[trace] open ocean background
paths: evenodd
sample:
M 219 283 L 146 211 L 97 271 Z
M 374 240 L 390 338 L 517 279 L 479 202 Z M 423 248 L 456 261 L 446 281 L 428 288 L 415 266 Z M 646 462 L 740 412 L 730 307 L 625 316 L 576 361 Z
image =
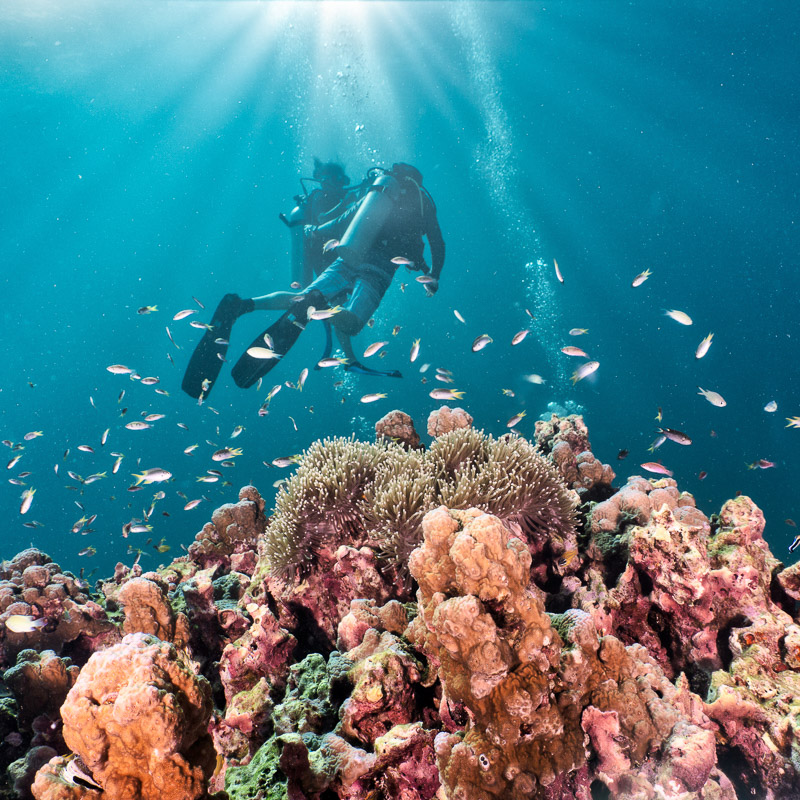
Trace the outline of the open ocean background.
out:
M 527 411 L 516 430 L 527 437 L 549 407 L 584 414 L 595 454 L 616 469 L 618 486 L 645 461 L 661 459 L 708 515 L 738 491 L 751 496 L 767 515 L 766 536 L 775 554 L 789 564 L 800 506 L 795 474 L 800 433 L 785 418 L 800 415 L 798 229 L 800 22 L 797 3 L 501 2 L 194 2 L 9 0 L 0 7 L 0 273 L 3 356 L 0 385 L 0 436 L 26 449 L 1 448 L 6 463 L 23 454 L 6 475 L 36 489 L 29 513 L 19 514 L 21 486 L 2 480 L 2 558 L 34 544 L 70 570 L 108 574 L 141 547 L 145 569 L 179 555 L 219 504 L 236 501 L 239 487 L 252 481 L 271 505 L 275 483 L 291 471 L 263 465 L 333 434 L 373 438 L 375 421 L 394 407 L 408 412 L 424 435 L 437 365 L 451 370 L 477 427 L 500 436 L 513 413 Z M 419 167 L 436 201 L 448 252 L 439 292 L 431 299 L 402 267 L 369 328 L 354 341 L 359 354 L 372 340 L 390 340 L 378 368 L 400 368 L 404 380 L 346 376 L 339 369 L 312 371 L 302 393 L 284 386 L 263 418 L 256 414 L 272 384 L 293 381 L 321 356 L 323 331 L 310 329 L 257 390 L 237 390 L 226 371 L 202 408 L 180 391 L 181 375 L 200 333 L 188 320 L 209 321 L 220 296 L 231 290 L 247 297 L 289 287 L 289 235 L 277 214 L 289 210 L 314 157 L 342 160 L 354 183 L 372 166 L 407 160 Z M 214 450 L 227 444 L 245 451 L 223 474 L 229 485 L 199 483 Z M 256 312 L 236 324 L 228 357 L 233 360 L 272 319 Z M 601 368 L 574 386 L 568 378 L 581 362 L 559 352 L 567 344 L 582 346 Z M 152 532 L 122 538 L 122 525 L 145 510 L 159 488 L 166 493 L 151 516 Z M 669 442 L 651 455 L 659 406 L 665 424 L 692 436 L 690 448 Z M 175 480 L 130 494 L 131 474 L 153 467 L 169 469 Z M 105 369 L 116 362 L 158 379 L 169 396 Z M 122 426 L 148 412 L 167 415 L 148 431 L 129 431 Z M 720 392 L 728 405 L 718 409 L 698 395 L 698 386 Z M 664 316 L 665 308 L 686 311 L 695 322 L 687 328 Z M 68 469 L 83 476 L 106 471 L 109 476 L 85 486 L 67 477 Z M 198 315 L 173 323 L 173 314 L 196 306 L 193 296 L 206 306 Z M 710 331 L 715 337 L 706 358 L 695 360 L 695 348 Z M 70 532 L 77 519 L 98 514 L 88 533 Z M 475 354 L 470 343 L 484 332 L 495 341 Z M 380 390 L 389 397 L 366 406 L 358 398 Z M 653 276 L 636 290 L 630 281 L 647 268 Z M 532 334 L 512 348 L 511 336 L 528 325 Z M 777 464 L 771 470 L 746 468 L 761 457 Z M 409 350 L 421 338 L 420 358 L 410 365 Z M 126 455 L 115 476 L 111 451 Z M 523 379 L 533 372 L 547 380 L 540 386 Z M 568 336 L 572 327 L 589 328 L 586 336 Z M 186 499 L 208 498 L 188 512 Z M 566 280 L 556 281 L 554 257 Z

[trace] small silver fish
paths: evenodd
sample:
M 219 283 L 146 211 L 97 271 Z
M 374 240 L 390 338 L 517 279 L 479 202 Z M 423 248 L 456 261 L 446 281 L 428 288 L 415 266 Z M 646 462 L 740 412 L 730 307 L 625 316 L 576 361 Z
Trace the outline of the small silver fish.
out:
M 452 389 L 445 389 L 434 389 L 429 394 L 430 397 L 437 400 L 443 400 L 460 399 L 464 396 L 465 392 Z
M 212 455 L 212 460 L 217 461 L 223 461 L 227 459 L 242 455 L 243 451 L 241 448 L 230 448 L 226 447 L 216 451 Z
M 360 398 L 360 402 L 365 403 L 371 403 L 376 401 L 387 397 L 387 393 L 372 393 L 364 395 Z
M 564 279 L 561 273 L 557 260 L 554 258 L 553 260 L 556 276 L 560 283 L 564 284 Z
M 413 343 L 410 353 L 410 361 L 413 363 L 417 358 L 419 354 L 420 348 L 420 339 L 416 339 Z
M 526 411 L 523 410 L 510 418 L 506 424 L 508 428 L 512 428 L 516 426 L 526 415 Z
M 666 310 L 665 314 L 680 324 L 689 326 L 693 324 L 692 319 L 684 312 L 677 310 Z
M 259 347 L 251 347 L 246 351 L 249 356 L 258 359 L 280 359 L 281 355 L 270 349 Z
M 631 286 L 635 288 L 641 285 L 650 277 L 652 273 L 649 269 L 645 269 L 645 270 L 637 275 L 633 280 Z
M 516 333 L 513 337 L 511 341 L 511 345 L 513 346 L 517 345 L 523 341 L 530 332 L 528 329 L 523 329 Z
M 307 318 L 310 320 L 314 320 L 319 321 L 329 319 L 342 310 L 340 305 L 332 308 L 322 309 L 315 309 L 313 306 L 309 306 L 307 314 Z
M 125 428 L 136 431 L 149 429 L 153 427 L 152 425 L 143 421 L 131 421 L 125 425 Z
M 466 324 L 465 320 L 458 310 L 454 309 L 454 314 L 457 319 L 461 322 L 465 324 Z
M 184 319 L 189 316 L 198 313 L 198 309 L 186 309 L 178 312 L 172 317 L 173 321 L 178 321 Z
M 370 357 L 379 351 L 384 346 L 388 345 L 388 341 L 379 341 L 371 344 L 366 348 L 363 354 L 363 357 L 366 358 Z
M 695 358 L 699 359 L 704 357 L 708 351 L 714 334 L 710 333 L 708 336 L 703 339 L 696 349 Z
M 705 390 L 698 386 L 699 391 L 698 394 L 705 397 L 711 404 L 717 407 L 725 407 L 727 404 L 723 397 L 717 392 L 709 390 Z
M 578 347 L 574 346 L 566 346 L 561 348 L 561 352 L 569 356 L 575 356 L 579 357 L 588 358 L 588 356 L 585 351 Z
M 135 485 L 138 485 L 142 483 L 150 484 L 150 483 L 167 481 L 172 478 L 172 473 L 162 468 L 151 468 L 142 473 L 133 473 L 133 475 L 137 480 Z
M 494 340 L 487 334 L 482 334 L 475 339 L 472 344 L 472 351 L 476 352 L 486 347 L 490 343 Z
M 331 357 L 329 358 L 325 358 L 316 363 L 318 367 L 323 368 L 332 367 L 347 364 L 347 358 L 335 357 Z
M 11 615 L 5 621 L 5 625 L 7 629 L 15 633 L 27 633 L 32 632 L 47 625 L 48 620 L 43 617 L 35 618 L 29 615 Z
M 573 374 L 571 379 L 574 384 L 596 371 L 599 367 L 599 362 L 595 361 L 589 361 L 579 367 Z
M 283 468 L 287 467 L 299 461 L 300 457 L 296 455 L 276 458 L 271 461 L 272 465 L 276 467 Z
M 20 507 L 20 514 L 26 514 L 30 508 L 32 503 L 33 497 L 37 489 L 31 488 L 27 488 L 22 494 L 22 499 Z

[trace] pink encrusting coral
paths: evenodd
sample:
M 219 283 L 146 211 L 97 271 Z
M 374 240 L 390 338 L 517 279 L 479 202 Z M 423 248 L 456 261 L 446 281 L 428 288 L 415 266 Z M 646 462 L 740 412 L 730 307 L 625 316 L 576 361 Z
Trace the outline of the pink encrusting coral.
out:
M 627 800 L 796 800 L 800 795 L 800 566 L 783 568 L 763 540 L 764 516 L 749 498 L 737 497 L 709 519 L 675 480 L 632 477 L 615 489 L 613 470 L 594 456 L 582 418 L 552 416 L 536 423 L 535 442 L 513 433 L 494 438 L 472 428 L 468 413 L 442 408 L 427 421 L 433 441 L 423 448 L 408 416 L 394 411 L 378 423 L 375 443 L 336 438 L 314 443 L 281 488 L 271 517 L 255 486 L 243 487 L 237 502 L 215 510 L 186 554 L 151 572 L 121 565 L 92 591 L 37 551 L 26 551 L 0 567 L 0 622 L 13 613 L 47 617 L 49 625 L 24 635 L 0 627 L 0 653 L 12 695 L 0 704 L 0 760 L 19 796 L 46 799 L 205 800 L 224 790 L 229 800 L 492 800 L 590 800 L 599 797 Z

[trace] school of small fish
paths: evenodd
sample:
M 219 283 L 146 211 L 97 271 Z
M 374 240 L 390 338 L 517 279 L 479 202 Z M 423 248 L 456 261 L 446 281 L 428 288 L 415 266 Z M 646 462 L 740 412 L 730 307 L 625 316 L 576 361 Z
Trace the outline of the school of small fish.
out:
M 130 495 L 155 485 L 169 487 L 175 480 L 176 459 L 167 467 L 138 460 L 130 453 L 105 450 L 108 440 L 116 441 L 125 434 L 119 431 L 151 431 L 170 416 L 167 410 L 140 411 L 140 418 L 106 427 L 92 444 L 85 442 L 73 445 L 78 457 L 100 459 L 109 455 L 115 460 L 110 465 L 111 477 L 121 472 L 126 454 L 134 463 L 127 491 Z M 122 525 L 122 537 L 150 534 L 154 528 L 156 504 L 167 496 L 164 490 L 159 490 L 139 516 L 134 511 Z M 584 348 L 565 344 L 559 350 L 565 357 L 585 359 L 574 371 L 571 378 L 573 387 L 600 371 L 601 362 L 589 355 L 596 347 Z M 156 374 L 146 375 L 122 363 L 113 363 L 106 367 L 107 372 L 132 384 L 146 387 L 163 397 L 169 397 L 169 392 L 159 386 L 161 379 Z M 40 508 L 40 503 L 34 503 L 37 489 L 26 480 L 32 473 L 26 470 L 10 478 L 8 482 L 23 489 L 19 499 L 19 513 L 26 518 L 22 524 L 30 528 L 42 527 L 42 523 L 27 517 L 33 508 Z M 74 482 L 66 487 L 83 495 L 86 487 L 109 478 L 109 469 L 102 469 L 84 477 L 74 469 L 59 471 L 60 463 L 54 463 L 55 475 L 65 474 Z M 223 468 L 232 468 L 245 449 L 228 446 L 206 439 L 209 450 L 206 457 Z M 13 471 L 23 458 L 25 447 L 39 439 L 47 439 L 46 430 L 31 430 L 24 434 L 19 443 L 9 440 L 2 441 L 13 451 L 6 468 Z M 270 413 L 270 405 L 283 386 L 302 391 L 309 374 L 309 368 L 302 368 L 296 383 L 286 380 L 273 386 L 257 411 L 262 418 Z M 673 428 L 659 426 L 649 450 L 653 452 L 669 441 L 684 446 L 690 446 L 693 440 L 689 435 Z M 393 338 L 400 332 L 402 326 L 394 325 L 390 338 L 377 340 L 366 345 L 362 358 L 391 356 Z M 204 330 L 214 330 L 211 324 L 193 318 L 199 309 L 186 307 L 171 315 L 171 321 Z M 76 501 L 83 514 L 72 527 L 70 535 L 85 536 L 94 532 L 93 524 L 98 515 L 84 510 L 83 503 Z M 428 394 L 432 400 L 447 402 L 464 398 L 466 390 L 448 386 L 429 389 Z M 474 339 L 464 338 L 464 352 L 481 353 L 495 340 L 489 331 L 476 336 L 473 328 Z M 246 352 L 255 359 L 281 359 L 267 333 L 262 346 L 251 347 Z M 35 630 L 48 623 L 42 619 L 12 617 L 8 622 L 9 629 L 22 632 Z M 195 483 L 231 485 L 219 469 L 206 469 L 205 473 L 195 476 Z M 698 395 L 718 409 L 728 405 L 718 390 L 698 387 Z M 328 320 L 342 309 L 339 305 L 324 309 L 308 308 L 308 321 Z M 184 511 L 191 511 L 210 499 L 204 495 L 191 497 L 177 490 Z M 673 471 L 659 461 L 644 461 L 638 466 L 656 475 L 673 476 Z M 263 465 L 283 469 L 297 465 L 300 455 L 278 456 Z M 316 362 L 316 369 L 347 367 L 348 359 L 331 355 Z M 435 368 L 433 378 L 442 384 L 454 384 L 457 379 L 451 370 L 441 366 Z M 684 326 L 692 326 L 693 319 L 684 311 L 671 309 L 664 312 L 667 317 Z M 695 347 L 695 360 L 703 359 L 709 352 L 715 333 L 710 333 Z M 389 392 L 369 392 L 360 396 L 360 404 L 371 404 L 389 398 Z M 778 464 L 760 456 L 745 466 L 751 470 L 776 468 Z M 523 343 L 531 332 L 531 327 L 522 326 L 510 340 L 510 346 L 516 348 Z M 523 407 L 504 423 L 509 430 L 516 428 L 526 418 L 527 412 Z M 423 347 L 422 337 L 414 339 L 408 358 L 411 363 L 416 362 Z M 535 385 L 545 385 L 548 379 L 537 373 L 520 374 L 522 380 Z M 145 544 L 160 554 L 171 549 L 164 537 L 156 544 L 149 538 Z M 632 287 L 641 287 L 653 274 L 648 268 L 633 278 Z M 196 459 L 202 445 L 197 442 L 183 447 L 183 455 Z M 122 388 L 116 401 L 120 418 L 126 415 L 129 407 L 121 407 L 129 390 Z M 571 327 L 567 332 L 570 337 L 585 336 L 591 341 L 588 327 Z M 96 545 L 88 544 L 77 550 L 79 556 L 89 558 L 97 553 Z M 146 305 L 136 310 L 139 315 L 155 315 L 159 311 L 157 305 Z M 475 360 L 496 358 L 497 344 L 484 354 L 468 357 Z M 786 417 L 788 428 L 800 429 L 800 416 Z M 564 285 L 564 277 L 557 261 L 553 259 L 556 281 Z M 458 309 L 451 309 L 459 323 L 468 327 L 467 318 Z M 762 409 L 769 414 L 778 410 L 777 402 L 771 399 Z M 425 363 L 419 369 L 421 383 L 425 384 L 430 363 Z M 236 425 L 228 438 L 235 439 L 245 431 L 244 425 Z M 128 553 L 137 553 L 137 561 L 145 552 L 143 547 L 131 544 Z M 514 389 L 497 387 L 497 391 L 510 398 L 517 397 Z M 398 256 L 393 262 L 413 269 L 414 263 Z M 211 382 L 206 380 L 198 405 L 203 405 Z M 433 281 L 430 275 L 422 274 L 415 279 L 425 286 Z M 167 326 L 168 337 L 177 350 L 182 348 Z M 626 459 L 630 450 L 624 449 L 618 452 L 618 460 Z M 299 431 L 297 419 L 287 416 L 295 431 Z M 338 241 L 330 240 L 325 247 L 330 250 L 338 246 Z M 568 564 L 574 555 L 569 553 L 560 559 Z M 697 476 L 698 480 L 704 480 L 708 473 L 703 469 Z M 100 409 L 93 396 L 88 399 L 93 408 Z M 205 404 L 209 413 L 220 414 L 217 410 Z M 177 421 L 179 427 L 190 430 L 184 422 Z M 192 298 L 202 310 L 205 306 L 196 298 Z M 216 343 L 228 345 L 227 340 L 219 338 Z M 215 440 L 222 439 L 218 425 Z M 661 423 L 662 413 L 660 408 L 656 420 Z M 527 316 L 535 320 L 529 309 L 525 309 Z M 139 438 L 139 434 L 129 434 L 131 440 Z M 172 364 L 177 366 L 171 355 L 166 353 Z M 64 454 L 65 461 L 70 453 L 69 447 Z M 367 327 L 372 328 L 375 320 L 370 320 Z M 185 344 L 190 350 L 193 338 Z M 333 387 L 341 386 L 343 381 L 337 381 Z M 256 390 L 262 390 L 260 380 Z M 145 439 L 156 434 L 144 434 Z M 284 479 L 274 482 L 280 486 Z M 431 349 L 428 341 L 425 352 Z

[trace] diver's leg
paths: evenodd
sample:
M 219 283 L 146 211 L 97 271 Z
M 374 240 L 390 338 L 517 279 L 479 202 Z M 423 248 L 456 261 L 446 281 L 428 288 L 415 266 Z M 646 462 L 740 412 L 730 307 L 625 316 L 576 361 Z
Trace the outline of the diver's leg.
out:
M 390 377 L 403 377 L 398 370 L 383 371 L 367 367 L 360 363 L 354 352 L 350 338 L 360 332 L 377 308 L 391 280 L 391 276 L 382 273 L 370 265 L 362 265 L 361 275 L 356 282 L 346 307 L 333 318 L 333 323 L 348 362 L 346 369 L 360 374 Z
M 357 358 L 353 350 L 350 331 L 354 329 L 357 325 L 357 319 L 350 311 L 344 310 L 335 316 L 333 324 L 339 343 L 349 364 L 357 363 Z
M 302 295 L 294 292 L 282 291 L 278 291 L 263 296 L 252 298 L 255 310 L 286 310 L 290 308 L 293 302 Z

